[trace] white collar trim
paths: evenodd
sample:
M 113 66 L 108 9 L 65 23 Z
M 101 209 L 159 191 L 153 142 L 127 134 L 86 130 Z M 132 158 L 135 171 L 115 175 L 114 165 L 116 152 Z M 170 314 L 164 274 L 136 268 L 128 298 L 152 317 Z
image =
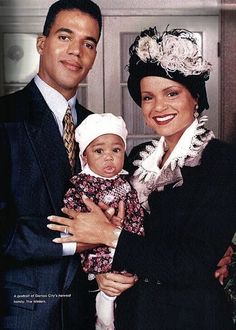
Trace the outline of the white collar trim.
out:
M 185 131 L 176 145 L 169 157 L 161 168 L 159 166 L 165 152 L 165 138 L 162 136 L 159 141 L 155 140 L 152 141 L 153 146 L 149 145 L 146 148 L 146 150 L 141 152 L 140 155 L 142 159 L 134 161 L 134 165 L 140 167 L 135 171 L 134 176 L 138 175 L 140 180 L 147 182 L 153 174 L 157 179 L 165 169 L 169 167 L 173 171 L 177 166 L 181 168 L 184 166 L 186 158 L 191 157 L 195 157 L 205 140 L 202 136 L 207 130 L 203 127 L 208 118 L 207 116 L 202 116 L 197 120 L 196 118 L 194 121 Z M 214 138 L 214 134 L 210 131 L 207 136 L 207 140 Z
M 86 164 L 83 169 L 80 173 L 83 174 L 85 174 L 100 178 L 110 180 L 117 178 L 120 175 L 126 175 L 129 173 L 123 169 L 118 173 L 119 174 L 109 178 L 101 176 L 97 174 L 91 170 L 88 164 Z

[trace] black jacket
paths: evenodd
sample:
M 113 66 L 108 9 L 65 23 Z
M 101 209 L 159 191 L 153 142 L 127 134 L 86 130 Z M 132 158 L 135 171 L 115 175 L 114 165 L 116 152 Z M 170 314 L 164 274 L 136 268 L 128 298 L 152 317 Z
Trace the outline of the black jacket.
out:
M 114 270 L 125 270 L 137 274 L 140 279 L 136 286 L 121 296 L 118 302 L 117 317 L 117 329 L 148 330 L 178 329 L 183 330 L 227 330 L 232 329 L 230 309 L 226 302 L 223 288 L 214 277 L 216 266 L 229 245 L 236 229 L 236 153 L 234 147 L 215 139 L 208 144 L 203 153 L 200 167 L 183 167 L 182 171 L 183 179 L 183 185 L 179 187 L 166 186 L 164 191 L 151 193 L 149 200 L 151 214 L 145 218 L 146 230 L 146 238 L 140 238 L 130 233 L 123 231 L 118 242 L 113 265 Z M 130 164 L 136 159 L 143 146 L 134 148 L 131 154 Z M 131 165 L 130 171 L 134 171 Z
M 51 231 L 46 227 L 48 222 L 47 217 L 52 214 L 60 215 L 63 204 L 63 197 L 68 188 L 71 172 L 65 148 L 59 130 L 51 112 L 36 85 L 32 80 L 23 90 L 1 98 L 0 103 L 0 217 L 1 284 L 3 305 L 5 310 L 1 311 L 1 321 L 0 328 L 48 330 L 46 329 L 88 329 L 88 319 L 92 319 L 89 309 L 88 285 L 86 275 L 82 272 L 79 256 L 62 257 L 62 245 L 53 243 L 52 239 L 59 234 Z M 78 124 L 92 112 L 77 104 Z M 77 171 L 81 167 L 78 158 L 77 165 Z

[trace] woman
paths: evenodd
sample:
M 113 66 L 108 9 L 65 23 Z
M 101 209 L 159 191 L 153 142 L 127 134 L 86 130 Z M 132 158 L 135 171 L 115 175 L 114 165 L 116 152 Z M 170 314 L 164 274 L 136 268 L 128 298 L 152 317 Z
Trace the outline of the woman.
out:
M 146 219 L 145 238 L 121 230 L 110 224 L 101 211 L 89 199 L 83 198 L 91 213 L 78 214 L 70 210 L 64 210 L 74 221 L 51 216 L 52 221 L 64 226 L 53 225 L 53 229 L 63 231 L 67 225 L 71 237 L 63 240 L 108 245 L 116 248 L 113 263 L 114 270 L 137 274 L 139 280 L 136 286 L 121 295 L 117 313 L 117 329 L 148 330 L 154 329 L 207 330 L 229 330 L 233 328 L 229 307 L 222 287 L 214 277 L 215 266 L 229 244 L 236 229 L 236 169 L 235 148 L 216 139 L 213 133 L 205 128 L 206 117 L 202 115 L 202 111 L 209 108 L 204 82 L 209 78 L 211 65 L 202 58 L 193 35 L 189 31 L 176 29 L 159 34 L 155 29 L 150 28 L 137 37 L 130 49 L 129 75 L 128 86 L 131 96 L 142 109 L 144 120 L 161 137 L 159 141 L 153 141 L 134 148 L 129 158 L 133 185 L 137 190 L 141 202 L 148 212 Z

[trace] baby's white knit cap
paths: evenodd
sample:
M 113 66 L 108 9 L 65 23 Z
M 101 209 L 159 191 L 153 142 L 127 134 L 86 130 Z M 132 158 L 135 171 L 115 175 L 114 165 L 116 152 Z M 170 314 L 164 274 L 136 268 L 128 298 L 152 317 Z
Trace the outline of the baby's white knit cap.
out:
M 124 121 L 121 116 L 116 116 L 111 113 L 104 113 L 100 114 L 92 114 L 87 117 L 82 122 L 75 130 L 75 138 L 76 142 L 78 142 L 80 150 L 80 159 L 84 152 L 87 147 L 93 140 L 102 135 L 107 134 L 114 134 L 120 136 L 122 139 L 126 149 L 126 140 L 128 132 L 127 133 L 126 125 Z

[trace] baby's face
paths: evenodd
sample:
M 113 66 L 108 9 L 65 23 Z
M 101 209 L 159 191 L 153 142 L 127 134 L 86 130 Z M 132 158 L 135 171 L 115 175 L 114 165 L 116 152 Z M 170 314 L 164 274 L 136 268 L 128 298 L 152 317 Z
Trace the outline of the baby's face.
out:
M 98 137 L 89 144 L 85 151 L 83 156 L 84 160 L 89 166 L 92 171 L 101 176 L 109 178 L 114 176 L 118 174 L 122 170 L 124 162 L 125 152 L 125 148 L 123 140 L 118 135 L 112 134 L 106 134 Z

